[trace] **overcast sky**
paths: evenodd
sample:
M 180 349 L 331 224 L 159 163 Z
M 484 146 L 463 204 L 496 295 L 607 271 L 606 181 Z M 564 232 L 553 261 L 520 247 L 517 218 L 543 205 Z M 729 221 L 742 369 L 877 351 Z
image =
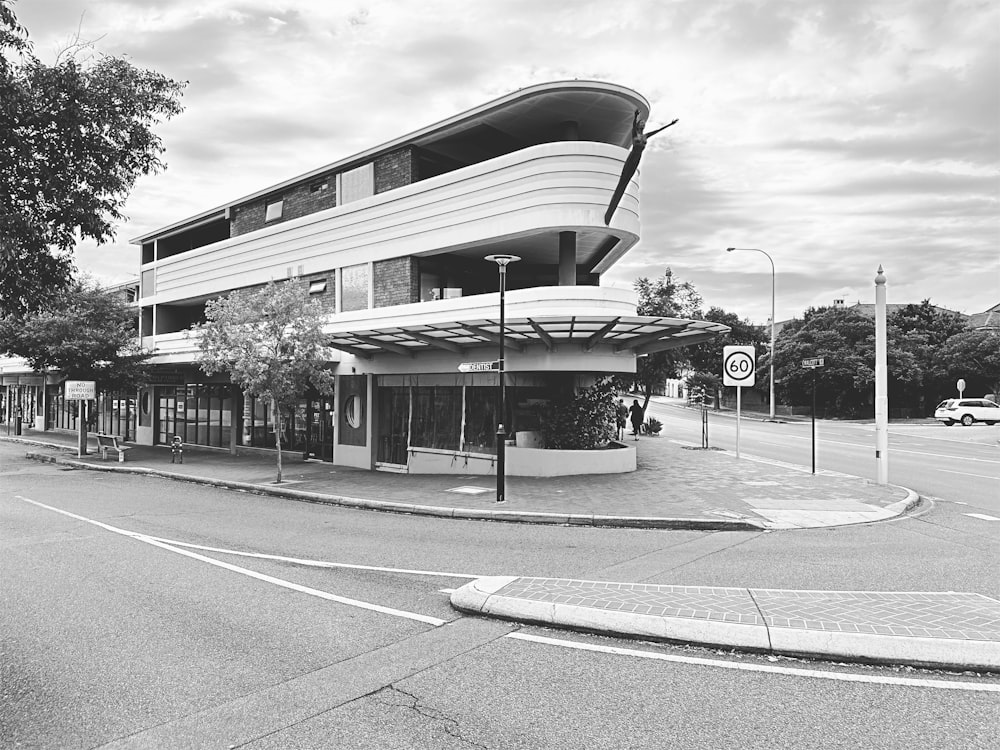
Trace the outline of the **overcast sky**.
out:
M 799 316 L 808 306 L 874 301 L 873 279 L 880 263 L 886 268 L 889 302 L 923 301 L 971 314 L 1000 303 L 1000 5 L 993 0 L 613 0 L 18 0 L 14 10 L 31 35 L 37 55 L 49 63 L 77 30 L 106 54 L 129 56 L 136 64 L 188 82 L 182 115 L 157 129 L 166 147 L 167 172 L 141 179 L 125 209 L 129 217 L 113 245 L 80 247 L 77 265 L 109 282 L 137 274 L 138 250 L 127 242 L 133 237 L 368 148 L 527 85 L 574 78 L 610 81 L 634 88 L 651 102 L 650 128 L 679 117 L 680 123 L 651 140 L 640 166 L 642 241 L 603 278 L 603 284 L 628 287 L 640 276 L 657 276 L 668 266 L 678 278 L 693 282 L 706 302 L 763 324 L 770 315 L 771 266 L 761 253 L 725 253 L 726 246 L 764 248 L 777 266 L 777 319 Z

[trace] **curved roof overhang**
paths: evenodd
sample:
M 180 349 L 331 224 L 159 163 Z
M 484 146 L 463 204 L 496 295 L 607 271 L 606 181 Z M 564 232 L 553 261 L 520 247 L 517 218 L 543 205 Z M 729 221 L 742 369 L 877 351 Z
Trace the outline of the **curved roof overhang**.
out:
M 626 148 L 630 147 L 633 116 L 637 109 L 642 119 L 649 118 L 649 103 L 643 96 L 626 87 L 601 81 L 573 80 L 543 83 L 523 88 L 446 119 L 244 196 L 235 200 L 134 238 L 129 242 L 138 244 L 204 223 L 226 218 L 230 208 L 276 193 L 286 188 L 331 172 L 347 170 L 405 146 L 414 146 L 447 158 L 472 162 L 493 157 L 496 149 L 511 150 L 541 143 L 565 140 L 596 141 Z M 572 136 L 560 130 L 567 123 L 574 123 Z
M 502 331 L 498 318 L 485 318 L 371 328 L 352 327 L 348 330 L 328 332 L 328 346 L 365 359 L 381 355 L 415 357 L 423 353 L 442 350 L 463 355 L 469 350 L 503 344 L 508 350 L 523 352 L 531 345 L 542 345 L 551 353 L 570 346 L 586 352 L 600 347 L 609 348 L 616 353 L 629 353 L 638 356 L 704 342 L 731 330 L 728 326 L 710 321 L 638 316 L 607 316 L 555 315 L 507 318 Z

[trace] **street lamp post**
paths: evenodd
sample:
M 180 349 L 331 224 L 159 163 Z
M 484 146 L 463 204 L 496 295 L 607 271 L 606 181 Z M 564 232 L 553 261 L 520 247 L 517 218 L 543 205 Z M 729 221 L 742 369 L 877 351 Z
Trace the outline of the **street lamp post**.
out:
M 497 470 L 496 503 L 505 503 L 505 459 L 506 433 L 503 422 L 505 418 L 505 291 L 506 283 L 506 269 L 509 264 L 520 260 L 519 256 L 504 254 L 495 254 L 484 257 L 488 261 L 495 262 L 499 269 L 500 313 L 499 324 L 500 330 L 499 367 L 499 405 L 498 426 L 496 435 L 497 443 Z
M 775 421 L 775 390 L 774 369 L 775 347 L 775 268 L 773 260 L 769 254 L 763 250 L 755 248 L 740 248 L 730 247 L 726 249 L 727 252 L 740 251 L 749 251 L 761 253 L 767 257 L 771 265 L 772 274 L 771 305 L 769 375 L 769 417 L 771 421 Z

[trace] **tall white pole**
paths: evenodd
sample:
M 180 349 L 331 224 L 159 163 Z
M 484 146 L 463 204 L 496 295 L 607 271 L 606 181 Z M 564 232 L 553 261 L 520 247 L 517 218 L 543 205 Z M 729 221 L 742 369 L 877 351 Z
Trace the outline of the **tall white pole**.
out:
M 772 271 L 771 319 L 770 342 L 769 371 L 769 403 L 770 421 L 775 421 L 776 412 L 775 409 L 775 385 L 774 370 L 775 348 L 775 307 L 776 285 L 775 269 L 773 260 L 769 254 L 765 253 L 771 263 Z
M 876 306 L 875 327 L 875 421 L 877 484 L 884 485 L 888 483 L 888 408 L 887 385 L 887 345 L 886 322 L 886 278 L 880 264 L 875 281 L 875 302 Z

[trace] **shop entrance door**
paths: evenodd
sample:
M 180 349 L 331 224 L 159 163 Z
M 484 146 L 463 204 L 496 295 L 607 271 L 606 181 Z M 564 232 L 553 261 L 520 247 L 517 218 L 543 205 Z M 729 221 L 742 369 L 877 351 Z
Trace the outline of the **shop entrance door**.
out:
M 330 399 L 310 399 L 308 413 L 308 444 L 307 451 L 308 457 L 329 462 L 333 462 L 334 430 L 334 402 Z

